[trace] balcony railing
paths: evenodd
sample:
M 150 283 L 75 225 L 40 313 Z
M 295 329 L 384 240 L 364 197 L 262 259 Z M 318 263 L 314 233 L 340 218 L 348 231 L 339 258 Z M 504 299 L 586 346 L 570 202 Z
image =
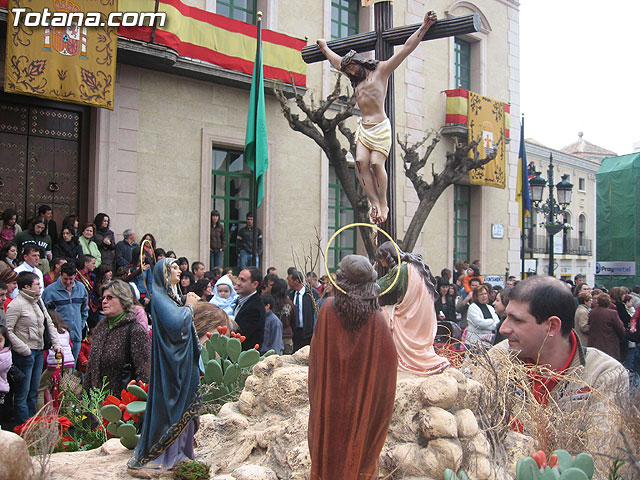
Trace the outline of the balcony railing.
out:
M 556 254 L 565 254 L 589 256 L 593 255 L 592 246 L 592 240 L 588 239 L 565 238 L 563 240 L 563 247 L 562 252 L 555 251 Z M 527 235 L 525 239 L 525 252 L 527 253 L 546 254 L 548 247 L 547 243 L 549 238 L 545 235 Z

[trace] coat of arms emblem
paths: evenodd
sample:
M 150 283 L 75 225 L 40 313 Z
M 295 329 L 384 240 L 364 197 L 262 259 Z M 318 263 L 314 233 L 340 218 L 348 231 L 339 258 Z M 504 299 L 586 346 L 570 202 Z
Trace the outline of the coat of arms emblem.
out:
M 67 0 L 57 0 L 54 2 L 55 12 L 66 12 L 70 21 L 64 26 L 48 26 L 44 28 L 44 51 L 51 51 L 52 48 L 63 55 L 70 56 L 75 56 L 79 54 L 81 59 L 87 59 L 87 36 L 86 27 L 80 27 L 77 21 L 73 21 L 73 13 L 82 15 L 79 5 Z

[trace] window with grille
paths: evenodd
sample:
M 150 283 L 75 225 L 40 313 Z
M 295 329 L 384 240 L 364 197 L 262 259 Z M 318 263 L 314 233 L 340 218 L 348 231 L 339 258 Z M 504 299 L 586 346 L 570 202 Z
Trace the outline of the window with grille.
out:
M 357 34 L 359 30 L 359 0 L 332 0 L 331 7 L 331 39 L 337 39 Z
M 256 20 L 256 0 L 216 0 L 216 13 L 227 17 L 245 22 L 251 24 L 255 24 Z
M 469 90 L 471 85 L 471 48 L 470 43 L 455 37 L 455 84 L 455 88 L 461 88 Z

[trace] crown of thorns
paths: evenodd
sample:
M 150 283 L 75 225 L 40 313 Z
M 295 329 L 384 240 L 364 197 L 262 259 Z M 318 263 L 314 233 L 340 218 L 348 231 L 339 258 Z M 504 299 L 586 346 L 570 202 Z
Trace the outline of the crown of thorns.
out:
M 354 57 L 357 53 L 356 51 L 352 49 L 342 58 L 341 63 L 341 69 L 343 69 L 351 63 Z

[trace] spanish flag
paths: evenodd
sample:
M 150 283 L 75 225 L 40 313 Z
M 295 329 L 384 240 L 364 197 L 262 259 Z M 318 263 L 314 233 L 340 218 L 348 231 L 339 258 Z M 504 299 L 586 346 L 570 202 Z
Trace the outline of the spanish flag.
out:
M 531 211 L 531 203 L 529 183 L 529 176 L 526 155 L 524 131 L 524 116 L 522 119 L 520 144 L 519 151 L 518 174 L 516 195 L 516 199 L 520 207 L 521 214 L 519 217 L 519 224 L 521 231 L 523 230 L 525 217 L 530 215 Z
M 119 27 L 118 34 L 124 37 L 146 42 L 153 42 L 172 48 L 181 56 L 205 61 L 227 69 L 241 72 L 251 75 L 254 69 L 254 60 L 256 40 L 256 29 L 253 25 L 218 14 L 189 6 L 178 0 L 158 0 L 156 11 L 166 13 L 166 22 L 164 26 L 157 26 L 154 32 L 150 26 L 132 27 Z M 264 74 L 265 78 L 280 80 L 289 84 L 292 78 L 297 86 L 306 86 L 306 65 L 301 56 L 301 51 L 307 41 L 265 29 L 262 33 L 262 39 L 264 43 L 262 54 Z M 119 0 L 118 5 L 119 10 L 125 12 L 154 12 L 156 8 L 156 0 Z

